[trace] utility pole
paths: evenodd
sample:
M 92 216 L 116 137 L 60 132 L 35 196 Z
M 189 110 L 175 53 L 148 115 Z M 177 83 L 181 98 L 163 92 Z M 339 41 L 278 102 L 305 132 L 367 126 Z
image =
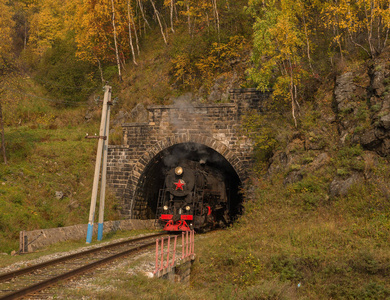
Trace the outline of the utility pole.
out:
M 110 105 L 109 100 L 111 100 L 111 87 L 107 85 L 104 87 L 105 91 L 102 110 L 101 124 L 100 127 L 99 136 L 95 137 L 93 136 L 89 137 L 87 134 L 86 138 L 98 138 L 98 146 L 96 159 L 94 176 L 92 192 L 91 201 L 87 234 L 86 242 L 87 244 L 91 243 L 93 234 L 93 229 L 95 213 L 97 198 L 98 188 L 102 158 L 102 156 L 105 157 L 105 162 L 103 163 L 102 180 L 101 192 L 100 205 L 100 209 L 104 210 L 105 183 L 106 177 L 106 169 L 107 157 L 108 136 L 109 126 L 109 115 L 110 111 L 109 106 Z M 99 216 L 99 223 L 98 228 L 102 238 L 103 226 L 103 217 L 104 213 L 102 212 Z
M 101 190 L 99 204 L 99 212 L 98 231 L 97 240 L 101 242 L 103 235 L 104 213 L 105 197 L 106 185 L 107 163 L 108 146 L 109 132 L 110 113 L 111 97 L 111 93 L 110 91 L 109 95 L 107 111 L 106 123 L 104 136 L 106 137 L 103 141 L 103 163 L 101 179 Z

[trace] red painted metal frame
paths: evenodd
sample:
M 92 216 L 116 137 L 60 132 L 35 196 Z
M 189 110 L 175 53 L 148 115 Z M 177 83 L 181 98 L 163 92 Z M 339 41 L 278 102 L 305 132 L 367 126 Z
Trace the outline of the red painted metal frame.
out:
M 211 215 L 211 207 L 209 206 L 207 206 L 208 210 L 207 216 L 208 214 L 208 216 Z
M 185 220 L 180 220 L 175 223 L 171 220 L 167 222 L 163 229 L 163 230 L 168 231 L 191 231 L 191 228 L 190 228 Z
M 173 215 L 169 214 L 162 214 L 161 217 L 162 220 L 171 220 L 173 217 Z
M 174 266 L 175 264 L 177 245 L 177 239 L 178 235 L 170 236 L 166 238 L 156 239 L 156 254 L 155 269 L 154 273 L 155 275 L 158 271 L 162 271 L 169 268 Z M 181 259 L 184 259 L 189 256 L 195 254 L 194 249 L 194 237 L 195 233 L 193 229 L 192 231 L 188 232 L 182 232 L 182 255 Z M 167 239 L 167 245 L 164 251 L 164 240 Z M 174 239 L 173 243 L 174 243 L 172 250 L 171 246 L 171 239 Z M 172 254 L 172 259 L 170 262 L 170 257 Z
M 194 230 L 189 231 L 191 232 L 182 232 L 182 259 L 183 259 L 193 254 L 194 254 Z
M 173 215 L 169 214 L 162 214 L 160 218 L 162 220 L 167 221 L 167 222 L 164 227 L 163 230 L 168 231 L 189 231 L 191 230 L 186 221 L 192 221 L 193 219 L 193 215 L 181 215 L 180 217 L 181 219 L 175 223 L 172 221 Z

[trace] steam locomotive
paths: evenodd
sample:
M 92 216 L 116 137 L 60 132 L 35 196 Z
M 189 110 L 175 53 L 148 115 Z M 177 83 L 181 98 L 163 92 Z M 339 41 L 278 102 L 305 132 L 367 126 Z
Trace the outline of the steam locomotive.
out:
M 207 165 L 204 160 L 196 161 L 186 160 L 181 162 L 176 166 L 166 170 L 164 188 L 160 190 L 157 205 L 157 213 L 159 220 L 165 231 L 188 231 L 194 229 L 200 231 L 206 231 L 216 227 L 225 227 L 230 223 L 229 208 L 230 202 L 227 187 L 223 173 L 218 170 Z

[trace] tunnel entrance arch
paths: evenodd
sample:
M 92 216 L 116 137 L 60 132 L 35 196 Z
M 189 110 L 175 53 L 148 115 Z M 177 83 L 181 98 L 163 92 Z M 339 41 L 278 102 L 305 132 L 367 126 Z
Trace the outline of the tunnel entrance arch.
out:
M 232 217 L 234 218 L 241 212 L 242 196 L 240 193 L 240 188 L 242 183 L 237 173 L 228 161 L 220 154 L 211 148 L 204 145 L 191 142 L 187 142 L 174 145 L 159 152 L 146 166 L 141 176 L 135 189 L 134 198 L 133 211 L 140 219 L 152 219 L 156 218 L 157 201 L 159 196 L 159 191 L 164 188 L 164 183 L 166 174 L 169 170 L 178 166 L 185 161 L 191 161 L 204 164 L 211 168 L 216 170 L 222 174 L 226 188 L 226 192 L 230 201 L 229 204 L 229 210 Z
M 243 181 L 247 178 L 246 169 L 236 154 L 221 143 L 212 139 L 199 136 L 182 136 L 180 137 L 172 137 L 158 142 L 139 159 L 129 177 L 128 185 L 124 194 L 123 202 L 123 206 L 129 208 L 128 214 L 130 218 L 143 219 L 154 218 L 156 209 L 159 189 L 163 188 L 164 178 L 164 172 L 180 158 L 192 160 L 206 159 L 207 163 L 212 167 L 223 171 L 225 175 L 232 203 L 232 212 L 233 216 L 238 215 L 242 201 L 242 197 L 239 191 Z

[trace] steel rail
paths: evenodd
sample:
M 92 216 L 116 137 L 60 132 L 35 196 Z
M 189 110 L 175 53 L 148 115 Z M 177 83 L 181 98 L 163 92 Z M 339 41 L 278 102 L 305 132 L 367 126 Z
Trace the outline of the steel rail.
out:
M 135 242 L 159 236 L 166 234 L 167 233 L 158 233 L 156 234 L 150 235 L 137 238 L 119 242 L 95 248 L 77 253 L 69 255 L 59 258 L 51 260 L 38 264 L 21 269 L 2 274 L 0 274 L 0 282 L 25 274 L 27 274 L 42 268 L 59 263 L 75 258 L 79 257 L 104 250 L 112 248 L 131 242 Z
M 154 241 L 144 245 L 135 246 L 135 247 L 110 256 L 95 262 L 85 265 L 81 267 L 46 280 L 36 284 L 32 285 L 11 293 L 5 295 L 0 298 L 2 300 L 18 299 L 20 297 L 25 296 L 34 292 L 37 292 L 56 283 L 60 281 L 65 280 L 107 263 L 120 257 L 128 255 L 148 247 L 155 245 L 155 241 Z M 116 246 L 131 242 L 134 242 L 166 234 L 165 232 L 134 239 L 121 242 L 97 248 L 95 249 L 101 250 L 105 250 Z M 62 258 L 49 261 L 55 264 L 59 262 Z M 83 254 L 97 252 L 88 250 L 83 252 Z M 69 259 L 77 257 L 77 255 L 71 255 L 66 257 Z M 40 266 L 44 265 L 44 263 L 38 265 Z

